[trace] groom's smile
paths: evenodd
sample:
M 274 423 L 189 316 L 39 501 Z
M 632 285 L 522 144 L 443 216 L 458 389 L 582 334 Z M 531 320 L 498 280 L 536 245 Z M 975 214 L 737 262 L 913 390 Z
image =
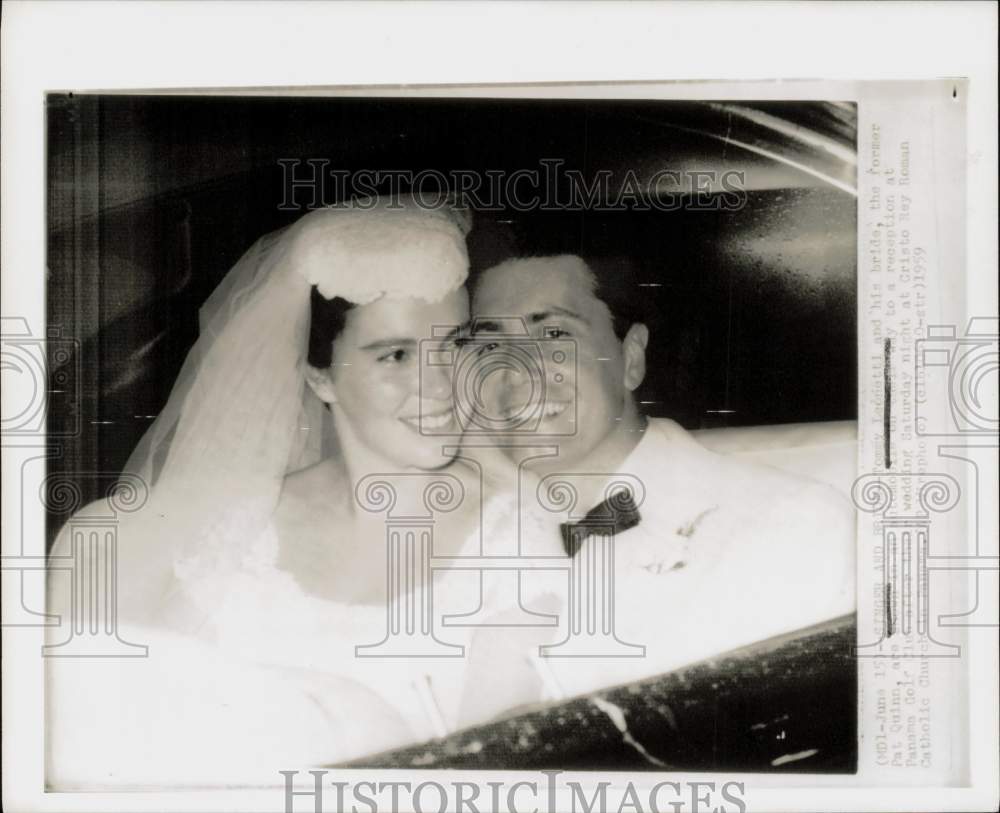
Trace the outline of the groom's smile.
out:
M 507 261 L 483 273 L 476 286 L 472 303 L 477 343 L 492 347 L 497 369 L 480 394 L 493 412 L 511 423 L 499 432 L 535 432 L 540 436 L 558 439 L 559 455 L 539 464 L 567 471 L 592 459 L 597 450 L 610 446 L 630 447 L 636 440 L 631 431 L 639 426 L 627 394 L 642 380 L 636 352 L 626 355 L 624 340 L 616 335 L 611 312 L 605 302 L 596 295 L 597 282 L 593 271 L 582 258 L 572 255 L 530 257 Z M 534 364 L 517 364 L 518 348 L 524 348 L 523 356 L 533 352 Z M 507 325 L 522 325 L 522 334 L 513 334 Z

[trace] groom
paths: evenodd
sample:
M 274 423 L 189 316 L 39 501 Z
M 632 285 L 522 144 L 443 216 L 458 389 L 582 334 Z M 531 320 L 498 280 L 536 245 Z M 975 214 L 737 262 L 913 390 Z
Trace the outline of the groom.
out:
M 485 271 L 473 285 L 472 311 L 476 342 L 502 346 L 510 324 L 522 325 L 538 340 L 562 339 L 575 345 L 576 369 L 547 370 L 544 389 L 513 366 L 501 368 L 484 384 L 482 395 L 498 415 L 513 415 L 522 407 L 531 387 L 546 394 L 537 434 L 556 441 L 558 454 L 520 462 L 539 477 L 574 481 L 578 498 L 573 516 L 548 509 L 546 534 L 561 536 L 567 555 L 593 561 L 606 549 L 602 539 L 588 535 L 580 517 L 602 502 L 610 479 L 634 483 L 633 503 L 620 512 L 613 543 L 614 637 L 645 650 L 643 659 L 607 657 L 589 670 L 584 659 L 548 659 L 563 691 L 569 695 L 668 670 L 757 641 L 851 613 L 854 609 L 854 520 L 851 505 L 829 486 L 708 451 L 673 420 L 643 416 L 634 394 L 645 377 L 649 333 L 637 306 L 642 290 L 633 287 L 627 260 L 561 255 L 510 259 Z

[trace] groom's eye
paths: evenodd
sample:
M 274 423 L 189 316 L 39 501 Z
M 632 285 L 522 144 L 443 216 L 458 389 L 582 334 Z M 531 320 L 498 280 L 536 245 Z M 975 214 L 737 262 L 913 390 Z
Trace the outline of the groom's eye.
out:
M 400 363 L 406 361 L 409 355 L 408 349 L 400 348 L 395 348 L 377 357 L 378 362 L 387 362 Z

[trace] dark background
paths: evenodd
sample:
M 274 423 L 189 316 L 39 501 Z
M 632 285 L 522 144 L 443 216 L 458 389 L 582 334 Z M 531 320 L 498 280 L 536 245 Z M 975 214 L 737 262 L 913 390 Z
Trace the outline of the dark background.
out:
M 478 213 L 469 246 L 475 271 L 514 252 L 597 248 L 634 257 L 652 328 L 648 378 L 639 394 L 649 414 L 670 416 L 689 428 L 853 419 L 856 414 L 856 199 L 826 177 L 853 187 L 855 167 L 829 144 L 850 152 L 856 143 L 854 106 L 825 103 L 745 103 L 735 106 L 683 102 L 108 96 L 57 94 L 48 99 L 48 320 L 61 338 L 72 339 L 73 359 L 49 358 L 61 392 L 50 399 L 51 474 L 75 481 L 83 504 L 100 496 L 165 402 L 184 357 L 197 335 L 197 308 L 256 237 L 295 220 L 303 212 L 278 209 L 286 193 L 280 159 L 327 159 L 335 169 L 539 170 L 542 157 L 560 159 L 587 178 L 607 168 L 618 184 L 629 169 L 642 179 L 659 170 L 742 170 L 747 202 L 739 211 L 511 212 Z M 50 506 L 49 539 L 77 505 Z

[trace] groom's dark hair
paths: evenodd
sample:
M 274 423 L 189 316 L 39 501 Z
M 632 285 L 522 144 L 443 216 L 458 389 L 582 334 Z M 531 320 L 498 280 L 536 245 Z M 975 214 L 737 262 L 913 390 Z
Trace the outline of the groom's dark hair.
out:
M 347 312 L 353 308 L 354 304 L 340 297 L 328 299 L 321 295 L 315 285 L 311 290 L 311 309 L 307 361 L 309 365 L 322 369 L 330 367 L 333 360 L 333 342 L 344 328 Z
M 599 218 L 586 213 L 571 213 L 553 218 L 549 216 L 526 217 L 520 222 L 513 214 L 505 213 L 498 219 L 478 218 L 468 240 L 471 265 L 469 287 L 473 292 L 485 271 L 511 260 L 570 255 L 580 257 L 589 269 L 594 283 L 593 294 L 607 306 L 611 314 L 615 334 L 622 341 L 633 323 L 651 324 L 649 291 L 640 281 L 640 267 L 632 246 L 633 241 L 612 218 Z
M 606 305 L 610 313 L 614 332 L 619 340 L 623 340 L 633 324 L 649 324 L 648 308 L 649 296 L 640 285 L 635 262 L 630 257 L 621 255 L 612 256 L 567 252 L 568 256 L 578 256 L 585 264 L 593 282 L 592 294 Z M 500 266 L 512 261 L 553 257 L 561 254 L 529 253 L 508 257 Z M 491 269 L 484 269 L 476 274 L 470 285 L 474 291 L 483 273 Z
M 624 255 L 607 256 L 584 253 L 581 257 L 591 272 L 594 282 L 593 295 L 607 306 L 611 314 L 614 331 L 619 340 L 623 340 L 631 327 L 636 323 L 644 324 L 648 322 L 647 304 L 649 297 L 639 284 L 636 264 L 632 258 Z

